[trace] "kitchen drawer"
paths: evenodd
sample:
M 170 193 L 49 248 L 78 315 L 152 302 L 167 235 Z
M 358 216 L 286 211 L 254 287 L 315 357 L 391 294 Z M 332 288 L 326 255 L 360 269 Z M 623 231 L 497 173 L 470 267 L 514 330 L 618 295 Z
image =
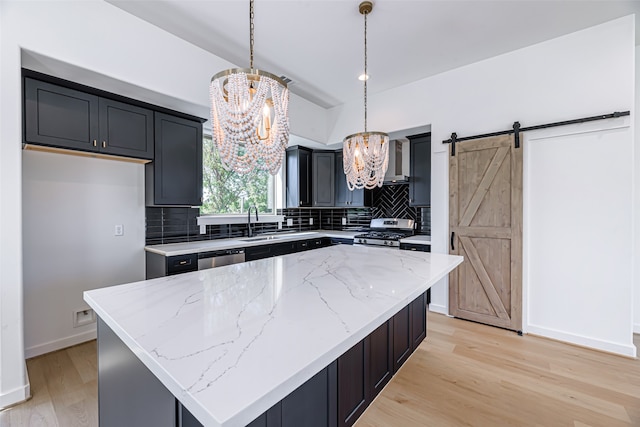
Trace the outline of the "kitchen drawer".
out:
M 431 252 L 431 246 L 429 245 L 418 244 L 412 243 L 400 243 L 400 249 L 405 250 L 419 251 L 426 252 Z
M 167 257 L 167 275 L 172 275 L 187 272 L 193 271 L 197 271 L 198 267 L 198 253 L 194 254 L 182 255 Z

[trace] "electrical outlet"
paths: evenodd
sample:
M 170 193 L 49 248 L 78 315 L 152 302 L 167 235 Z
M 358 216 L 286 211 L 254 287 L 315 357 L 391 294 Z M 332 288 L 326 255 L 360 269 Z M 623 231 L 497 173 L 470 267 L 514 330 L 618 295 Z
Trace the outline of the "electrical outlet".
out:
M 342 217 L 342 225 L 346 225 L 347 223 L 347 219 L 346 217 Z
M 287 226 L 293 226 L 293 219 L 291 218 L 287 218 Z
M 282 222 L 278 222 L 278 230 L 281 230 L 282 228 Z
M 79 327 L 96 322 L 96 318 L 95 313 L 90 307 L 85 309 L 77 310 L 73 312 L 73 328 Z
M 114 235 L 117 236 L 123 236 L 124 234 L 124 228 L 122 224 L 116 224 L 114 230 Z
M 309 218 L 309 225 L 313 225 L 313 218 Z

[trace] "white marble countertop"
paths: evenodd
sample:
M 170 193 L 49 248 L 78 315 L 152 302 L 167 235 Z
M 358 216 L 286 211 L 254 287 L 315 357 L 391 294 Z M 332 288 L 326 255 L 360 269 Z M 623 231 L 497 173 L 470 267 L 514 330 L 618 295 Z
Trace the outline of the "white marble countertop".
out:
M 314 231 L 287 233 L 274 233 L 269 235 L 277 237 L 271 240 L 260 239 L 268 235 L 260 235 L 252 238 L 243 237 L 237 238 L 219 239 L 180 243 L 146 246 L 144 250 L 166 256 L 170 256 L 183 255 L 211 251 L 237 248 L 241 248 L 292 241 L 323 237 L 353 238 L 357 234 L 361 234 L 361 232 L 347 231 L 318 230 Z
M 212 251 L 263 245 L 319 237 L 329 237 L 353 239 L 353 236 L 364 233 L 361 231 L 320 230 L 288 233 L 276 233 L 270 234 L 278 238 L 271 240 L 259 239 L 264 236 L 257 236 L 254 238 L 243 237 L 239 238 L 219 239 L 200 241 L 146 246 L 144 250 L 166 256 L 173 256 Z M 401 242 L 430 245 L 431 241 L 431 236 L 416 235 L 409 238 L 402 239 Z
M 207 426 L 244 426 L 290 393 L 366 336 L 462 262 L 463 257 L 365 246 L 337 245 L 304 252 L 84 292 L 84 299 L 101 318 L 200 422 Z
M 431 245 L 431 236 L 425 235 L 415 235 L 407 238 L 401 239 L 401 243 L 421 244 L 422 245 Z

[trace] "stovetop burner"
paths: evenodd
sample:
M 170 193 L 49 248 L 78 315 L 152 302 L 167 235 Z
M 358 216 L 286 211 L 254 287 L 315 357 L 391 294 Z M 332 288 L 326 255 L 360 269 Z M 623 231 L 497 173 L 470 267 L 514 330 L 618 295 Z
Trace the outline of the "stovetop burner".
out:
M 354 236 L 354 244 L 379 245 L 395 247 L 399 247 L 399 240 L 406 237 L 413 235 L 413 220 L 392 218 L 380 218 L 371 220 L 371 230 L 367 233 Z
M 370 231 L 370 232 L 363 234 L 355 236 L 355 238 L 361 238 L 376 239 L 397 241 L 412 234 L 412 233 L 389 232 L 385 231 Z

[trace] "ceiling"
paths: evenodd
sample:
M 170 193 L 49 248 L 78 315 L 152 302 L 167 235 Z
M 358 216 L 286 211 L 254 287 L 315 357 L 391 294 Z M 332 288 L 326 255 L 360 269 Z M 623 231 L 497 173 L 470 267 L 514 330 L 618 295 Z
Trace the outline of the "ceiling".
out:
M 633 13 L 640 19 L 640 1 L 612 0 L 377 0 L 368 19 L 368 68 L 371 78 L 368 83 L 369 94 L 382 91 L 550 39 Z M 363 84 L 357 78 L 363 71 L 364 20 L 358 11 L 359 0 L 255 0 L 255 68 L 291 78 L 290 91 L 322 107 L 329 108 L 363 96 Z M 249 67 L 249 0 L 105 0 L 110 3 L 214 54 L 240 67 Z M 222 70 L 211 70 L 212 75 Z

